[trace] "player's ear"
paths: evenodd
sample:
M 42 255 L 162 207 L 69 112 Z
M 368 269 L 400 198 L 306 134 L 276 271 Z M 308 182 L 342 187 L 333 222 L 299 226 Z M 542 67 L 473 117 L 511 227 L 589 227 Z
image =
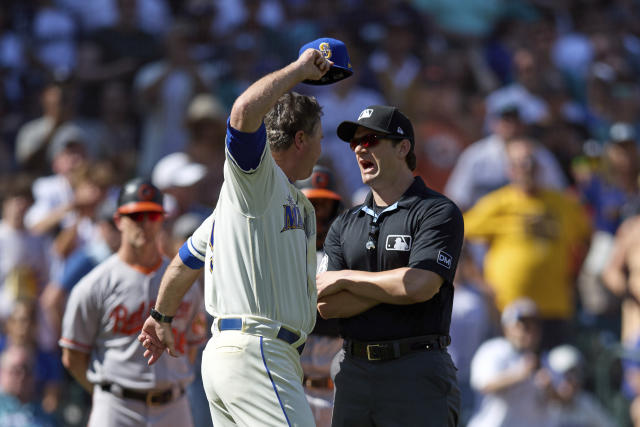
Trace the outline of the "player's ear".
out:
M 116 212 L 116 213 L 113 214 L 113 221 L 117 229 L 121 231 L 120 226 L 121 218 L 120 214 Z
M 299 151 L 300 150 L 306 138 L 305 133 L 303 130 L 298 130 L 295 134 L 293 143 L 296 147 Z

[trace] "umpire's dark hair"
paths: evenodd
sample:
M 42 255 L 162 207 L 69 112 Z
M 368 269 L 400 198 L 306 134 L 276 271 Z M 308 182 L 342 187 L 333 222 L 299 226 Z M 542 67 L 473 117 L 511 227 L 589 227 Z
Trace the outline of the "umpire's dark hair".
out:
M 271 151 L 279 151 L 288 149 L 291 145 L 297 132 L 301 130 L 307 133 L 312 133 L 315 125 L 318 123 L 322 114 L 322 108 L 314 97 L 304 95 L 294 92 L 288 92 L 281 96 L 273 107 L 266 115 L 264 120 L 267 133 L 267 139 L 270 145 Z

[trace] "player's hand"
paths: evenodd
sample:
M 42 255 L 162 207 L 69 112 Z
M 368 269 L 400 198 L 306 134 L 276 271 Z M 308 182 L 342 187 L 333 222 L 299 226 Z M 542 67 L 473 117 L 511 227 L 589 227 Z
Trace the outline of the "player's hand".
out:
M 337 293 L 344 289 L 344 287 L 346 284 L 345 271 L 327 271 L 322 273 L 321 273 L 316 276 L 316 283 L 318 298 L 320 298 Z
M 302 53 L 296 62 L 302 74 L 302 80 L 318 80 L 326 74 L 333 64 L 333 62 L 325 58 L 319 50 L 309 48 Z
M 149 316 L 144 324 L 138 340 L 145 349 L 144 357 L 148 359 L 148 365 L 154 364 L 162 355 L 165 351 L 174 357 L 178 357 L 174 345 L 173 333 L 170 324 L 165 322 L 159 322 Z

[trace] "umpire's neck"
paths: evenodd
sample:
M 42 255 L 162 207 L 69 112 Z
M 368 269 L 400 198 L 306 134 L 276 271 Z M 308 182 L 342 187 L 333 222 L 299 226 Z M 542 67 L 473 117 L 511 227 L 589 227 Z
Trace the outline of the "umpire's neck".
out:
M 377 206 L 388 206 L 398 201 L 413 183 L 415 178 L 410 170 L 406 169 L 396 174 L 386 176 L 368 183 L 372 190 L 374 201 Z

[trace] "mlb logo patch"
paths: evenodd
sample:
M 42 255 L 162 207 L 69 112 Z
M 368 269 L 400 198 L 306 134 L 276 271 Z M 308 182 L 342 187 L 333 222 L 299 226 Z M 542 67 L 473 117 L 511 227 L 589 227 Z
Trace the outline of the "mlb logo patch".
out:
M 452 263 L 452 256 L 447 253 L 441 250 L 438 253 L 437 259 L 437 263 L 448 269 L 451 269 Z
M 371 117 L 372 113 L 373 113 L 373 109 L 364 109 L 360 114 L 357 120 L 359 121 L 359 120 Z
M 407 235 L 388 235 L 386 239 L 386 243 L 385 248 L 389 251 L 409 251 L 411 248 L 411 236 Z

